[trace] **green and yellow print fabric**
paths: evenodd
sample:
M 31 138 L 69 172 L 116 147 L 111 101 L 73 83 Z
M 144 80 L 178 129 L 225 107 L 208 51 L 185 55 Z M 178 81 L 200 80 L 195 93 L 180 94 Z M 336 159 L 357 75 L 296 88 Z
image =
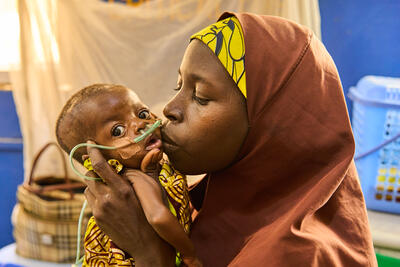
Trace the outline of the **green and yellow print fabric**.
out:
M 245 66 L 245 48 L 243 32 L 240 23 L 236 17 L 232 16 L 211 25 L 191 36 L 191 39 L 199 39 L 209 47 L 215 54 L 233 79 L 244 96 L 247 98 Z
M 168 163 L 164 163 L 161 170 L 159 174 L 159 180 L 161 185 L 166 192 L 169 208 L 173 215 L 177 218 L 179 222 L 182 226 L 186 233 L 190 233 L 191 217 L 191 213 L 189 203 L 189 192 L 186 177 L 173 168 L 173 166 Z

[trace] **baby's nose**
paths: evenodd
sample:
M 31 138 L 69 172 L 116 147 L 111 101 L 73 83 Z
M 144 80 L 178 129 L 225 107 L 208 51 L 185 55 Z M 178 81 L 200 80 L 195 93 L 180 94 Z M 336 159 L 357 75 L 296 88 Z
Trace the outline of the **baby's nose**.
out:
M 141 131 L 145 129 L 147 124 L 145 121 L 141 120 L 134 122 L 134 126 L 135 134 L 137 135 L 141 134 Z

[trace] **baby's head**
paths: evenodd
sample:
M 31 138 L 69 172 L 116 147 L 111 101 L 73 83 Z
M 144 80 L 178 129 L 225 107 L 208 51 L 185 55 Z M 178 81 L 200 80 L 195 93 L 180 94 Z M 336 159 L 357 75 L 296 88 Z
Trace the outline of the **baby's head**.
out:
M 153 124 L 156 120 L 156 116 L 150 112 L 147 106 L 143 104 L 137 95 L 131 90 L 121 85 L 105 84 L 95 84 L 84 88 L 72 96 L 67 102 L 63 108 L 58 118 L 56 126 L 56 132 L 57 140 L 63 150 L 69 153 L 76 144 L 84 143 L 90 140 L 102 145 L 120 147 L 128 144 L 133 143 L 133 139 L 141 135 L 141 131 L 145 129 L 148 124 Z M 106 159 L 116 159 L 123 165 L 132 168 L 139 168 L 141 162 L 144 157 L 150 150 L 155 148 L 162 149 L 160 130 L 159 127 L 150 135 L 138 143 L 127 146 L 123 148 L 112 150 L 101 150 Z M 80 148 L 74 153 L 74 158 L 81 163 L 87 155 L 86 148 Z

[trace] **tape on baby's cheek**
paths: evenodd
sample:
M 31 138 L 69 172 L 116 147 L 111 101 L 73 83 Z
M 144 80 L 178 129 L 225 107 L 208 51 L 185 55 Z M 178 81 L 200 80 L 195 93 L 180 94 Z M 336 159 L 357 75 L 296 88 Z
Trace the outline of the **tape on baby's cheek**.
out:
M 123 160 L 131 158 L 140 152 L 141 150 L 140 146 L 136 145 L 131 145 L 131 146 L 124 148 L 118 149 L 117 152 Z

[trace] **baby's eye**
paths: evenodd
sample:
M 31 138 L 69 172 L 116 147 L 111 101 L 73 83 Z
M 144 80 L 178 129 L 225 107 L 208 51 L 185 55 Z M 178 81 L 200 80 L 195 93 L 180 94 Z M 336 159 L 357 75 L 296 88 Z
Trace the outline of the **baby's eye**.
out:
M 138 117 L 141 119 L 149 119 L 150 117 L 150 112 L 147 110 L 143 110 L 138 113 Z
M 125 127 L 121 125 L 119 125 L 115 127 L 112 130 L 112 136 L 113 136 L 117 137 L 122 135 L 124 133 L 125 129 Z

